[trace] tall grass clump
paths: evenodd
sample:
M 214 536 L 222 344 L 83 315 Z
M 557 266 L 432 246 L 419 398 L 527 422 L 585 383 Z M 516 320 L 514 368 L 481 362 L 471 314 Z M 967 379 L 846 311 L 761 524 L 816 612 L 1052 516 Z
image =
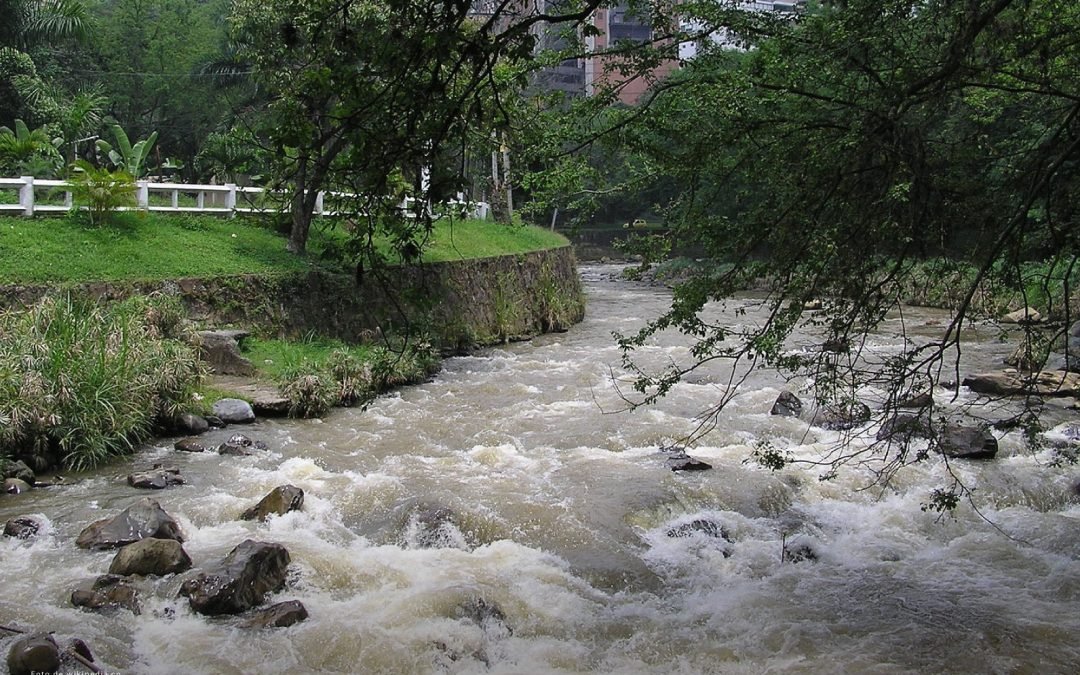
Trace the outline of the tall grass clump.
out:
M 196 351 L 183 341 L 182 311 L 176 298 L 137 298 L 106 307 L 86 299 L 65 295 L 46 298 L 28 310 L 0 315 L 0 455 L 24 459 L 38 471 L 57 465 L 76 470 L 91 468 L 115 456 L 129 453 L 189 405 L 203 372 Z

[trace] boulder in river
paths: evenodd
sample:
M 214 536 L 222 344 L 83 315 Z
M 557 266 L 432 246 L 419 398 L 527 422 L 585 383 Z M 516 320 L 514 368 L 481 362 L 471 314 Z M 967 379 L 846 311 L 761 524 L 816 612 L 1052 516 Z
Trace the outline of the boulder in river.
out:
M 255 520 L 264 521 L 272 515 L 283 515 L 289 512 L 302 508 L 304 501 L 304 490 L 291 485 L 283 485 L 275 488 L 262 499 L 259 503 L 243 512 L 240 517 L 243 520 Z
M 184 484 L 185 482 L 178 469 L 174 468 L 155 468 L 148 471 L 139 472 L 128 475 L 127 480 L 128 484 L 133 487 L 143 489 L 163 489 L 167 487 Z
M 4 532 L 5 536 L 23 539 L 27 539 L 36 536 L 41 526 L 37 519 L 27 516 L 17 516 L 7 521 L 5 525 Z
M 1059 370 L 1045 370 L 1029 376 L 1012 369 L 998 372 L 976 374 L 964 378 L 962 384 L 974 392 L 992 395 L 1001 395 L 1076 396 L 1080 395 L 1080 374 Z
M 254 422 L 256 418 L 253 408 L 248 402 L 241 399 L 229 398 L 225 398 L 217 401 L 213 404 L 212 409 L 213 416 L 217 417 L 223 422 L 227 424 L 245 424 Z
M 896 407 L 907 409 L 919 409 L 929 407 L 933 402 L 932 394 L 928 392 L 922 392 L 901 399 L 896 403 Z
M 1018 324 L 1022 325 L 1038 323 L 1042 321 L 1042 314 L 1035 309 L 1030 307 L 1025 307 L 1006 314 L 999 319 L 1000 323 Z
M 71 602 L 74 606 L 94 610 L 104 610 L 127 609 L 137 615 L 141 613 L 137 590 L 123 577 L 113 574 L 107 574 L 82 583 L 71 593 Z
M 231 551 L 219 564 L 209 570 L 201 572 L 194 578 L 184 582 L 179 595 L 187 597 L 193 610 L 204 615 L 239 614 L 263 603 L 266 594 L 281 589 L 285 583 L 290 557 L 286 549 L 279 544 L 245 540 Z
M 176 430 L 182 433 L 193 435 L 200 435 L 207 432 L 210 426 L 206 419 L 201 416 L 190 412 L 181 414 L 175 421 Z
M 23 460 L 11 461 L 0 458 L 0 463 L 3 467 L 2 472 L 3 479 L 11 478 L 15 478 L 32 485 L 36 482 L 36 477 L 35 473 Z
M 993 459 L 998 451 L 998 441 L 987 429 L 949 423 L 941 430 L 938 440 L 938 448 L 946 457 L 961 459 Z
M 5 478 L 3 484 L 3 492 L 9 494 L 20 494 L 29 491 L 32 487 L 32 485 L 18 478 Z
M 174 444 L 174 449 L 183 452 L 191 452 L 198 453 L 205 452 L 209 449 L 200 443 L 196 438 L 182 438 Z
M 253 440 L 242 434 L 234 434 L 226 441 L 218 446 L 217 452 L 222 455 L 243 456 L 254 454 L 254 450 L 263 450 L 267 449 L 266 444 L 261 441 Z
M 930 422 L 925 416 L 904 413 L 897 415 L 883 423 L 876 435 L 877 440 L 887 440 L 905 443 L 917 438 L 930 439 L 933 434 Z
M 837 403 L 825 406 L 820 410 L 816 419 L 824 428 L 837 431 L 848 430 L 859 426 L 869 421 L 871 417 L 871 410 L 866 404 L 856 401 Z
M 53 637 L 47 633 L 39 632 L 20 636 L 12 643 L 7 656 L 6 665 L 10 675 L 24 675 L 54 673 L 58 671 L 61 665 L 60 649 Z
M 502 609 L 494 602 L 486 600 L 482 597 L 472 597 L 454 607 L 454 618 L 467 620 L 479 626 L 487 632 L 501 633 L 506 636 L 513 635 L 513 630 L 508 623 L 506 616 Z
M 291 600 L 272 605 L 268 607 L 254 611 L 246 617 L 242 625 L 246 628 L 284 628 L 295 624 L 307 619 L 309 615 L 304 605 L 299 600 Z
M 149 538 L 125 546 L 118 551 L 109 568 L 109 574 L 125 576 L 133 575 L 148 576 L 164 576 L 185 571 L 191 568 L 193 563 L 179 541 Z
M 794 417 L 798 417 L 802 411 L 803 405 L 801 401 L 794 393 L 787 391 L 782 391 L 778 396 L 770 412 L 771 415 Z
M 183 538 L 178 522 L 162 509 L 157 501 L 148 498 L 144 498 L 114 517 L 97 521 L 83 530 L 75 542 L 80 548 L 102 550 L 122 547 L 145 538 L 171 539 L 182 542 Z
M 712 469 L 712 465 L 688 455 L 684 452 L 680 452 L 671 454 L 666 461 L 667 466 L 674 472 L 685 471 L 700 471 Z

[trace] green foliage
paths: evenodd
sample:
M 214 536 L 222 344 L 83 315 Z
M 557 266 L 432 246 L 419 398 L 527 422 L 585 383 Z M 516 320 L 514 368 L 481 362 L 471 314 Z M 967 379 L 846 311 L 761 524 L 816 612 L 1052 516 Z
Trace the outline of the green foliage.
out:
M 311 418 L 324 416 L 335 403 L 334 383 L 322 372 L 316 369 L 295 368 L 286 370 L 279 381 L 280 392 L 289 400 L 289 415 L 294 417 Z
M 77 160 L 70 181 L 74 205 L 85 207 L 91 225 L 99 226 L 112 222 L 114 217 L 121 208 L 132 208 L 136 206 L 136 186 L 134 176 L 121 170 L 114 172 L 104 168 L 95 167 L 84 160 Z
M 125 172 L 135 178 L 139 178 L 148 170 L 147 163 L 151 151 L 158 137 L 158 132 L 152 132 L 148 138 L 140 140 L 133 144 L 129 140 L 128 135 L 119 124 L 114 123 L 109 127 L 113 134 L 115 141 L 115 147 L 102 139 L 97 140 L 96 146 L 99 151 L 105 154 L 116 170 Z
M 61 157 L 57 148 L 62 141 L 58 138 L 51 138 L 47 128 L 41 127 L 31 131 L 22 119 L 15 119 L 15 130 L 0 125 L 0 173 L 12 173 L 16 175 L 32 175 L 38 177 L 52 177 L 61 164 Z
M 106 307 L 69 296 L 47 298 L 24 312 L 9 312 L 0 317 L 0 424 L 0 455 L 25 457 L 39 467 L 60 463 L 72 470 L 93 467 L 116 455 L 129 454 L 157 428 L 188 407 L 202 370 L 194 349 L 172 336 L 182 332 L 175 318 L 180 311 L 176 298 L 140 298 Z

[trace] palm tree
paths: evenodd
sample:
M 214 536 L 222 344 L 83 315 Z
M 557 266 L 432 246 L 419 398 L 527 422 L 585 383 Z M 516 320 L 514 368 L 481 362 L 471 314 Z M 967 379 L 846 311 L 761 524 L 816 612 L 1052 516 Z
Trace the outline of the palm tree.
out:
M 0 0 L 0 47 L 7 46 L 24 50 L 32 45 L 69 39 L 83 39 L 89 30 L 89 18 L 85 5 L 79 0 Z

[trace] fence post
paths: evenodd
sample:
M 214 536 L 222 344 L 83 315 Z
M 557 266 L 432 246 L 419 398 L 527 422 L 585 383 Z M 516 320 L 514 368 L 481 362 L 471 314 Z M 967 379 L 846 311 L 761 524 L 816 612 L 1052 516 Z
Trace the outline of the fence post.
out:
M 237 186 L 233 183 L 226 183 L 225 186 L 228 190 L 225 201 L 225 207 L 231 211 L 230 216 L 235 215 L 235 211 L 237 200 Z
M 149 201 L 148 197 L 149 193 L 148 187 L 149 181 L 136 181 L 137 189 L 136 194 L 137 207 L 141 209 L 149 209 Z
M 25 216 L 33 216 L 35 204 L 34 181 L 34 176 L 21 176 L 20 178 L 24 184 L 20 189 L 19 194 L 20 204 L 23 208 L 23 212 Z
M 324 201 L 325 191 L 320 191 L 317 193 L 314 210 L 314 213 L 318 215 L 324 215 Z

